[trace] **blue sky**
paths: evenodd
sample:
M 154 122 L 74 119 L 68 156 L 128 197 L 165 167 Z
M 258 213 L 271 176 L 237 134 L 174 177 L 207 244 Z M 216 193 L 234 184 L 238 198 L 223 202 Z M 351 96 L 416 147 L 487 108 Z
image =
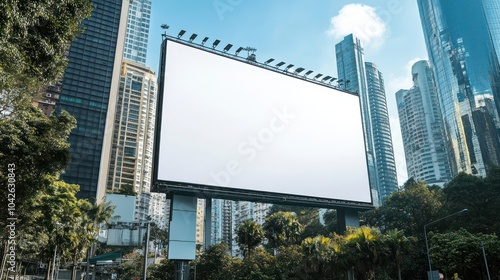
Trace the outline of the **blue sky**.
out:
M 161 42 L 162 24 L 169 24 L 167 34 L 175 36 L 183 29 L 187 31 L 184 36 L 188 37 L 193 33 L 198 34 L 197 41 L 201 41 L 206 36 L 210 37 L 208 45 L 216 39 L 220 39 L 219 49 L 230 43 L 234 45 L 232 52 L 238 46 L 256 48 L 257 60 L 261 62 L 271 58 L 293 64 L 322 74 L 336 76 L 335 44 L 341 41 L 344 36 L 353 33 L 362 39 L 365 51 L 365 60 L 375 63 L 384 76 L 398 175 L 398 179 L 400 186 L 407 178 L 406 169 L 395 100 L 395 93 L 398 89 L 411 87 L 411 65 L 418 60 L 428 58 L 418 12 L 418 8 L 415 0 L 367 0 L 355 2 L 341 0 L 325 1 L 276 0 L 272 1 L 256 0 L 188 0 L 184 1 L 162 0 L 153 0 L 150 33 L 148 48 L 147 65 L 156 70 L 158 69 L 159 51 Z

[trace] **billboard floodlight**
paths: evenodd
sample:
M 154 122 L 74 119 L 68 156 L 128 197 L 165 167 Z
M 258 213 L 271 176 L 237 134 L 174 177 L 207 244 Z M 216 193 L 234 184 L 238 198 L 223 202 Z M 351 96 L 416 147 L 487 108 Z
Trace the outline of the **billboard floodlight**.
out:
M 294 72 L 296 74 L 298 74 L 305 70 L 303 67 L 301 67 L 297 68 Z
M 238 54 L 245 48 L 241 47 L 240 47 L 236 50 L 235 55 L 238 56 Z
M 178 35 L 178 36 L 176 37 L 180 39 L 186 32 L 185 30 L 181 30 Z
M 190 36 L 189 41 L 190 42 L 192 42 L 198 35 L 194 33 Z
M 277 69 L 278 68 L 285 64 L 285 62 L 281 61 L 283 62 L 279 62 L 278 64 L 276 64 Z
M 268 60 L 264 62 L 264 64 L 268 64 L 274 61 L 276 59 L 271 58 L 269 59 Z
M 206 37 L 202 40 L 201 44 L 204 45 L 207 41 L 209 38 L 210 37 Z
M 290 65 L 287 65 L 284 71 L 288 71 L 288 70 L 295 65 L 291 64 L 288 64 Z
M 326 82 L 326 81 L 331 79 L 333 77 L 329 76 L 325 76 L 322 80 L 322 82 Z
M 230 44 L 228 44 L 224 47 L 223 51 L 225 52 L 229 51 L 232 47 L 234 45 Z
M 169 25 L 165 24 L 162 24 L 161 27 L 163 29 L 169 29 Z
M 345 81 L 343 79 L 339 79 L 337 82 L 340 84 L 341 84 Z
M 336 77 L 332 77 L 329 83 L 333 82 L 338 79 Z
M 304 75 L 304 77 L 308 76 L 309 75 L 314 71 L 312 70 L 308 70 Z
M 324 75 L 322 74 L 318 74 L 314 77 L 314 81 L 315 80 L 321 77 L 322 76 Z
M 216 39 L 213 44 L 212 47 L 214 49 L 217 47 L 220 42 L 220 40 Z

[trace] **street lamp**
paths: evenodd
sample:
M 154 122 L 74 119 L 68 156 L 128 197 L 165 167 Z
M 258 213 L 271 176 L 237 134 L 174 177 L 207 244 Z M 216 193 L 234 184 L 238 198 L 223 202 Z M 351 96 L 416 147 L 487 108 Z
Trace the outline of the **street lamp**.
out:
M 427 236 L 427 229 L 426 231 L 427 226 L 431 225 L 448 218 L 462 213 L 468 211 L 468 209 L 462 209 L 462 210 L 451 214 L 436 220 L 424 225 L 424 234 L 426 245 L 427 255 L 429 268 L 430 278 L 432 280 L 434 280 L 434 276 L 432 273 L 432 269 L 429 251 L 429 246 Z

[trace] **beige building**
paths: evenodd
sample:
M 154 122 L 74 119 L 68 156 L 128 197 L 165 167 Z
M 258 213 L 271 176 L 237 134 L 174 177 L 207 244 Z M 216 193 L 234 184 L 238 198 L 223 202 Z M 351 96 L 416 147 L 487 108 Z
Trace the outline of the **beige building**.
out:
M 122 67 L 113 131 L 110 161 L 107 184 L 107 191 L 114 191 L 127 187 L 132 189 L 139 197 L 135 206 L 135 217 L 137 221 L 144 220 L 149 213 L 153 144 L 155 122 L 157 91 L 156 77 L 152 69 L 137 63 L 124 60 Z

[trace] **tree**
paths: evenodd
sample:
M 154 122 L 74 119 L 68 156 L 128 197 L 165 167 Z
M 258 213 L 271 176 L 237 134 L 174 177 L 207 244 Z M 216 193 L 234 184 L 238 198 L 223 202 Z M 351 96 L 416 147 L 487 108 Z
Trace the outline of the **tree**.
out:
M 279 248 L 280 254 L 276 255 L 271 265 L 272 267 L 272 273 L 273 279 L 280 280 L 297 279 L 297 272 L 301 265 L 304 255 L 300 245 L 291 245 L 285 247 L 283 246 Z
M 299 222 L 295 213 L 287 212 L 277 212 L 267 217 L 263 227 L 265 231 L 265 236 L 268 242 L 267 246 L 271 248 L 276 249 L 282 246 L 288 246 L 293 244 L 297 244 L 300 240 L 300 237 L 303 230 L 303 226 Z
M 237 241 L 242 251 L 245 258 L 250 255 L 251 251 L 261 244 L 264 238 L 264 231 L 261 226 L 252 220 L 244 220 L 239 226 L 237 230 Z
M 17 222 L 16 227 L 18 231 L 22 230 L 35 216 L 32 211 L 35 200 L 50 186 L 51 180 L 46 179 L 51 176 L 56 177 L 63 172 L 70 158 L 68 138 L 69 134 L 76 124 L 76 120 L 64 111 L 58 116 L 47 117 L 38 109 L 28 104 L 23 110 L 15 111 L 7 118 L 0 119 L 0 167 L 0 205 L 7 205 L 8 193 L 15 193 Z M 0 211 L 0 221 L 7 221 L 7 211 Z M 1 236 L 5 236 L 5 227 L 1 226 L 0 231 Z M 9 178 L 12 184 L 10 185 Z
M 328 231 L 326 227 L 320 223 L 319 208 L 309 207 L 296 206 L 292 205 L 285 205 L 273 204 L 268 214 L 268 216 L 278 212 L 286 212 L 295 213 L 299 223 L 303 226 L 303 229 L 300 238 L 302 240 L 308 237 L 313 237 L 319 235 L 327 235 Z
M 124 195 L 137 196 L 137 194 L 134 189 L 134 186 L 130 184 L 124 184 L 118 189 L 116 189 L 110 193 L 120 194 Z
M 61 77 L 66 64 L 65 52 L 69 44 L 82 30 L 81 24 L 82 20 L 89 17 L 92 9 L 90 0 L 47 1 L 37 0 L 10 0 L 0 2 L 0 94 L 9 94 L 9 100 L 1 98 L 3 105 L 8 101 L 17 100 L 16 96 L 28 96 L 33 97 L 33 89 L 50 83 Z M 1 106 L 0 116 L 4 111 L 5 107 Z
M 237 270 L 236 277 L 233 279 L 250 280 L 276 280 L 273 276 L 273 270 L 271 265 L 274 261 L 274 257 L 268 252 L 262 248 L 256 248 L 251 255 L 249 255 L 241 262 L 235 263 L 234 269 Z
M 197 275 L 196 279 L 203 280 L 224 280 L 237 279 L 235 276 L 238 271 L 234 268 L 241 266 L 241 260 L 233 257 L 228 254 L 229 246 L 224 243 L 219 243 L 212 246 L 202 254 L 197 262 Z
M 413 248 L 416 242 L 416 238 L 411 237 L 407 237 L 404 235 L 404 231 L 396 229 L 388 230 L 384 236 L 384 241 L 385 245 L 389 250 L 389 258 L 394 260 L 397 268 L 398 279 L 402 280 L 401 265 L 406 256 L 413 251 Z
M 46 260 L 47 264 L 52 264 L 55 255 L 62 256 L 68 253 L 71 249 L 73 244 L 78 243 L 78 237 L 77 232 L 81 229 L 77 226 L 77 221 L 82 215 L 79 206 L 79 201 L 76 196 L 80 186 L 73 184 L 68 184 L 53 177 L 46 178 L 50 183 L 46 191 L 42 193 L 33 206 L 37 215 L 36 223 L 40 230 L 45 231 L 48 236 L 47 243 L 45 250 L 41 251 L 41 258 Z M 47 280 L 51 272 L 51 266 L 49 265 L 47 271 Z
M 423 229 L 425 225 L 439 217 L 442 209 L 443 194 L 440 189 L 431 190 L 424 182 L 416 182 L 410 179 L 403 187 L 403 191 L 395 192 L 390 195 L 382 206 L 373 210 L 362 213 L 363 218 L 368 226 L 378 227 L 383 231 L 390 229 L 403 229 L 410 236 L 415 236 L 423 240 Z
M 482 234 L 481 233 L 473 234 L 464 229 L 461 229 L 454 232 L 431 234 L 429 242 L 431 259 L 434 268 L 438 268 L 450 275 L 457 272 L 463 279 L 486 279 L 486 272 L 481 243 L 483 242 L 488 257 L 488 261 L 492 278 L 497 279 L 500 275 L 499 271 L 500 258 L 498 257 L 500 252 L 500 241 L 496 235 Z
M 76 269 L 78 260 L 82 259 L 86 252 L 88 259 L 92 253 L 92 248 L 98 240 L 99 229 L 102 224 L 108 224 L 113 215 L 114 209 L 117 207 L 108 202 L 102 202 L 98 204 L 95 202 L 92 204 L 86 200 L 81 200 L 79 207 L 83 215 L 77 222 L 79 229 L 77 233 L 77 242 L 74 243 L 72 249 L 72 259 L 73 263 L 72 268 L 72 280 L 76 279 Z
M 325 222 L 325 227 L 328 233 L 337 232 L 337 234 L 339 230 L 338 225 L 337 211 L 334 209 L 329 209 L 323 214 L 323 218 Z
M 142 275 L 143 264 L 142 263 L 142 259 L 138 253 L 131 253 L 126 255 L 122 257 L 128 261 L 121 262 L 120 264 L 116 269 L 118 275 L 118 279 L 140 279 Z M 161 278 L 164 279 L 169 279 L 167 278 Z
M 346 233 L 345 240 L 345 252 L 350 260 L 350 262 L 355 269 L 355 277 L 358 279 L 365 279 L 370 280 L 375 279 L 375 272 L 378 266 L 383 265 L 387 258 L 387 251 L 382 241 L 382 236 L 377 229 L 363 226 L 356 229 L 350 229 L 348 233 Z
M 456 230 L 464 228 L 470 232 L 479 233 L 495 233 L 500 234 L 500 218 L 498 214 L 500 211 L 500 189 L 498 175 L 498 167 L 493 167 L 489 169 L 488 176 L 484 178 L 461 173 L 451 180 L 444 188 L 445 208 L 444 215 L 451 214 L 466 208 L 468 211 L 462 214 L 461 219 L 455 219 L 443 221 L 440 225 L 444 228 Z
M 339 279 L 344 275 L 344 270 L 338 270 L 335 268 L 339 268 L 338 256 L 341 250 L 339 244 L 335 244 L 334 241 L 330 238 L 322 236 L 317 236 L 313 238 L 307 238 L 302 241 L 301 248 L 304 256 L 301 266 L 300 264 L 299 276 L 303 279 Z
M 152 280 L 174 280 L 175 278 L 175 274 L 174 261 L 172 260 L 166 259 L 162 259 L 159 264 L 155 264 L 151 265 L 148 269 L 147 279 Z

